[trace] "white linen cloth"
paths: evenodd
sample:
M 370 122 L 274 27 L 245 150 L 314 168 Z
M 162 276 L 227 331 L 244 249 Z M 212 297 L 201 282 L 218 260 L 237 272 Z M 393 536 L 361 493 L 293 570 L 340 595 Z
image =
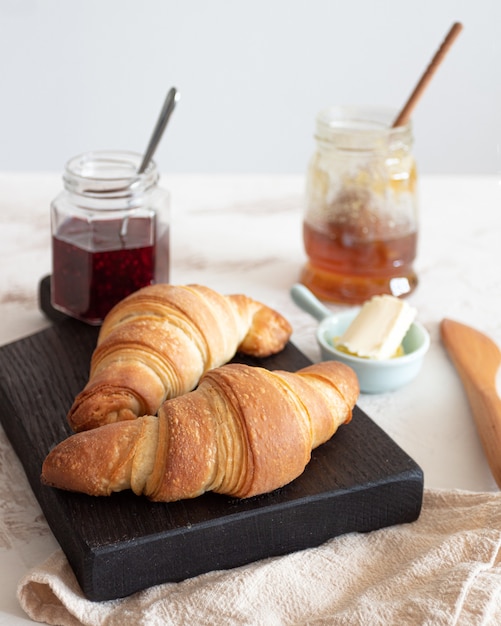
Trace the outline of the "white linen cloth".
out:
M 19 583 L 18 598 L 23 609 L 32 619 L 57 626 L 190 625 L 325 625 L 404 626 L 409 625 L 460 626 L 501 624 L 501 493 L 478 493 L 425 489 L 422 513 L 415 523 L 393 526 L 365 534 L 351 533 L 333 539 L 318 547 L 249 564 L 232 570 L 210 572 L 179 583 L 167 583 L 150 588 L 123 599 L 95 603 L 85 598 L 63 553 L 59 550 L 45 562 L 28 573 Z

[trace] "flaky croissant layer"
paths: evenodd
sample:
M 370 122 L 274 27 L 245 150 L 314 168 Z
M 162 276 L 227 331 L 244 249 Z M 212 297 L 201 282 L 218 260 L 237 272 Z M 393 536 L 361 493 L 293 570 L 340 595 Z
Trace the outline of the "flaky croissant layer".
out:
M 229 362 L 238 351 L 261 358 L 283 350 L 293 330 L 287 320 L 276 311 L 244 295 L 223 296 L 207 287 L 196 285 L 179 286 L 160 284 L 146 287 L 130 295 L 115 306 L 104 320 L 92 359 L 88 383 L 75 400 L 68 414 L 69 425 L 76 431 L 86 430 L 117 421 L 134 419 L 145 414 L 156 414 L 163 401 L 183 394 L 194 389 L 204 372 Z
M 266 493 L 285 485 L 301 474 L 310 459 L 312 449 L 327 441 L 341 424 L 349 421 L 359 393 L 358 379 L 352 369 L 338 362 L 330 361 L 309 366 L 295 373 L 231 364 L 207 372 L 196 390 L 163 403 L 157 416 L 144 416 L 132 421 L 119 422 L 70 436 L 51 451 L 43 464 L 42 481 L 47 485 L 91 495 L 108 495 L 113 492 L 130 489 L 153 500 L 166 502 L 195 497 L 209 490 L 240 498 Z

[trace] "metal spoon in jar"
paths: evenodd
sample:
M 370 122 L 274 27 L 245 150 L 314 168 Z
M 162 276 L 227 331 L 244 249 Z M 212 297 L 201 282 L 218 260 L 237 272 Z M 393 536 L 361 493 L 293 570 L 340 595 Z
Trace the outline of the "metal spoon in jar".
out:
M 148 166 L 159 143 L 171 115 L 176 105 L 180 98 L 180 94 L 174 86 L 169 90 L 160 113 L 159 117 L 155 126 L 137 174 L 142 174 Z M 123 246 L 126 240 L 129 218 L 125 217 L 122 221 L 119 236 Z
M 168 93 L 165 100 L 157 122 L 152 134 L 141 164 L 138 170 L 138 174 L 142 174 L 146 169 L 159 143 L 171 115 L 180 97 L 179 93 L 175 87 L 172 87 Z

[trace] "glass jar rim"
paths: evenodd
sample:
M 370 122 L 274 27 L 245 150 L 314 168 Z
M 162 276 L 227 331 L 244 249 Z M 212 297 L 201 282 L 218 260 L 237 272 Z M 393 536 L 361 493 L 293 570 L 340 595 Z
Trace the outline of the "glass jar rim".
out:
M 145 191 L 157 183 L 159 176 L 155 162 L 151 160 L 143 173 L 139 174 L 138 170 L 141 164 L 143 156 L 133 151 L 109 150 L 100 150 L 82 153 L 68 160 L 66 164 L 63 179 L 66 189 L 77 194 L 94 197 L 122 197 Z
M 316 118 L 316 138 L 320 140 L 341 142 L 346 138 L 360 140 L 367 148 L 373 143 L 387 142 L 395 140 L 412 141 L 412 123 L 410 119 L 404 126 L 392 127 L 393 121 L 399 112 L 390 107 L 378 106 L 338 105 L 327 107 L 319 111 Z

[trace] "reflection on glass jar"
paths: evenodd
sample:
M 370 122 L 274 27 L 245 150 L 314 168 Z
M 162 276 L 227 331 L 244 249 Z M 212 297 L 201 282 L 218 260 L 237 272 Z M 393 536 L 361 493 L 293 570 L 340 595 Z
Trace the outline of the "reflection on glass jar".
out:
M 156 282 L 169 282 L 169 260 L 168 193 L 157 186 L 159 176 L 155 164 L 151 161 L 144 174 L 136 174 L 143 157 L 133 152 L 89 152 L 72 159 L 67 163 L 63 179 L 65 189 L 51 204 L 52 252 L 51 300 L 54 308 L 83 321 L 98 325 L 115 304 L 137 289 Z
M 412 152 L 412 134 L 410 124 L 391 129 L 392 111 L 376 109 L 361 109 L 353 107 L 333 107 L 318 113 L 316 129 L 317 149 L 310 163 L 307 176 L 306 208 L 303 226 L 303 238 L 308 261 L 302 272 L 300 280 L 318 297 L 329 301 L 347 303 L 361 303 L 376 294 L 387 293 L 402 297 L 408 294 L 417 286 L 417 277 L 413 269 L 413 262 L 416 256 L 418 226 L 417 219 L 416 168 Z

